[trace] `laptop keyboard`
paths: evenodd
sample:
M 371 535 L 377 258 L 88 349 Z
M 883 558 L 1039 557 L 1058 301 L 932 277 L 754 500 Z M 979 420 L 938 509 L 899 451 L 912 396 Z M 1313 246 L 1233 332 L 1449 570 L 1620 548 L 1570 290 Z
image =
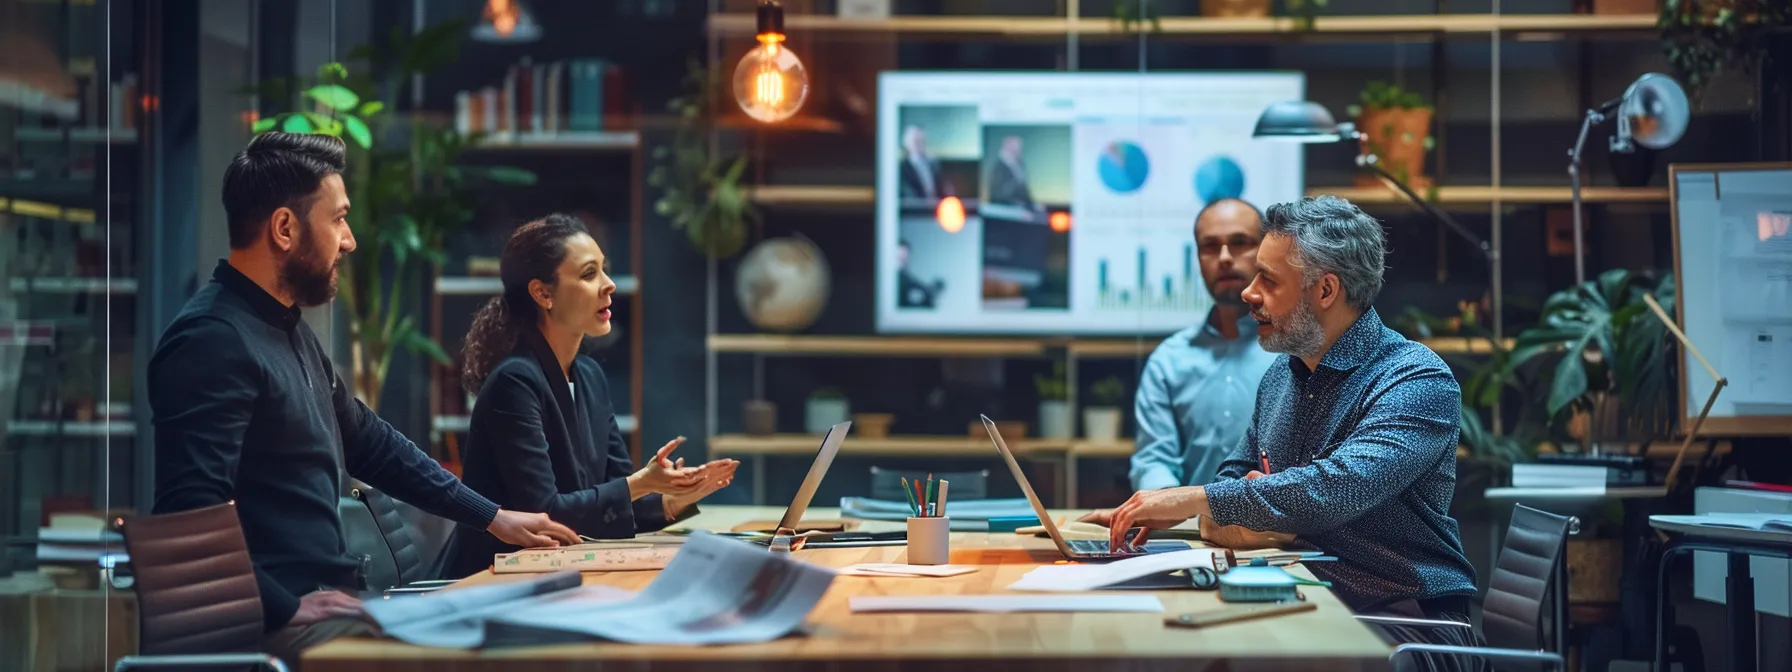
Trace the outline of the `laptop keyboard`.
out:
M 1103 540 L 1075 539 L 1077 540 L 1067 540 L 1068 547 L 1080 554 L 1095 555 L 1118 555 L 1110 550 L 1110 542 Z M 1117 554 L 1127 554 L 1123 551 Z

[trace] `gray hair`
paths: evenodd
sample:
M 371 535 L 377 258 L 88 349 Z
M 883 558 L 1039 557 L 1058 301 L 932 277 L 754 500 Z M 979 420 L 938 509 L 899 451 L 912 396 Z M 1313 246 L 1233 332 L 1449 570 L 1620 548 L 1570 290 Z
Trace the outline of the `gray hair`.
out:
M 1339 277 L 1349 305 L 1359 310 L 1368 310 L 1383 285 L 1385 234 L 1380 223 L 1349 202 L 1336 196 L 1324 195 L 1270 206 L 1261 228 L 1263 235 L 1282 235 L 1292 239 L 1294 252 L 1289 263 L 1303 271 L 1303 286 L 1309 287 L 1327 272 Z

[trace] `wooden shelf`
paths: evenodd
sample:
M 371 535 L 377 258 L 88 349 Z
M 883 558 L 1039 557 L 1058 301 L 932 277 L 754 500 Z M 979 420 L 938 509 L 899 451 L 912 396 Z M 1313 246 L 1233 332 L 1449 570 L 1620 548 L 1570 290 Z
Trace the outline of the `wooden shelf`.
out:
M 1491 205 L 1496 199 L 1503 204 L 1566 204 L 1572 201 L 1571 187 L 1502 186 L 1497 188 L 1489 186 L 1439 186 L 1435 203 L 1442 205 Z M 1620 187 L 1582 187 L 1583 203 L 1667 203 L 1670 191 L 1665 187 L 1624 188 Z M 1354 203 L 1409 203 L 1403 196 L 1391 188 L 1321 187 L 1307 189 L 1307 196 L 1326 194 L 1338 196 Z
M 0 422 L 0 427 L 12 434 L 22 436 L 59 436 L 82 437 L 130 436 L 135 434 L 136 424 L 128 420 L 122 420 L 110 422 L 91 421 L 15 420 L 8 423 Z
M 748 187 L 748 195 L 756 203 L 773 206 L 869 206 L 875 203 L 875 194 L 871 187 L 800 185 Z
M 989 438 L 964 435 L 895 435 L 876 439 L 850 436 L 842 443 L 838 453 L 845 455 L 876 456 L 943 457 L 979 457 L 1000 458 Z M 769 436 L 752 436 L 737 434 L 725 434 L 711 437 L 708 447 L 712 455 L 758 456 L 765 455 L 813 456 L 819 449 L 822 437 L 818 435 L 798 434 L 780 434 Z M 1060 439 L 1033 439 L 1009 440 L 1009 447 L 1018 455 L 1061 453 L 1069 449 L 1070 442 Z
M 1068 340 L 1061 338 L 981 338 L 921 337 L 905 335 L 825 336 L 752 334 L 712 334 L 708 340 L 709 348 L 714 352 L 749 353 L 771 356 L 849 356 L 942 358 L 959 357 L 1042 357 L 1053 347 L 1063 347 L 1080 359 L 1146 358 L 1166 336 L 1156 335 L 1139 339 L 1110 339 Z M 1419 341 L 1441 354 L 1486 353 L 1491 350 L 1484 340 L 1461 337 L 1444 337 Z
M 1112 442 L 1095 442 L 1084 440 L 1073 441 L 1070 445 L 1069 453 L 1072 458 L 1122 458 L 1129 457 L 1134 453 L 1135 445 L 1134 440 L 1122 438 Z
M 876 202 L 872 187 L 803 185 L 777 185 L 750 188 L 749 195 L 755 202 L 766 205 L 789 206 L 870 206 Z M 1572 193 L 1570 187 L 1501 186 L 1440 186 L 1435 203 L 1448 206 L 1471 205 L 1491 205 L 1496 199 L 1504 205 L 1570 203 Z M 1667 203 L 1669 196 L 1667 187 L 1584 187 L 1581 196 L 1584 203 Z M 1338 186 L 1307 188 L 1306 196 L 1335 195 L 1359 204 L 1406 204 L 1404 197 L 1392 189 L 1379 187 L 1365 188 Z
M 485 296 L 498 295 L 502 290 L 502 283 L 499 277 L 483 276 L 439 276 L 435 282 L 435 292 L 444 295 L 464 295 Z M 616 285 L 616 294 L 632 294 L 639 290 L 638 277 L 631 275 L 619 275 L 612 278 Z
M 11 199 L 0 197 L 0 212 L 9 212 L 20 215 L 59 220 L 72 223 L 92 223 L 96 219 L 93 209 L 72 208 L 22 199 Z
M 1560 39 L 1569 34 L 1612 32 L 1654 32 L 1657 18 L 1654 14 L 1616 15 L 1548 14 L 1428 14 L 1424 15 L 1320 16 L 1311 31 L 1302 30 L 1288 17 L 1235 18 L 1193 17 L 1163 17 L 1160 21 L 1161 31 L 1145 30 L 1150 38 L 1185 36 L 1235 37 L 1248 36 L 1301 36 L 1413 34 L 1490 34 L 1496 31 L 1526 40 Z M 1122 29 L 1118 21 L 1104 17 L 1026 16 L 899 16 L 878 20 L 861 20 L 814 14 L 790 14 L 785 19 L 786 32 L 854 34 L 900 33 L 925 35 L 1004 36 L 1010 37 L 1107 36 L 1131 36 L 1135 32 Z M 755 15 L 745 13 L 714 14 L 708 24 L 711 34 L 749 36 L 756 31 Z
M 462 415 L 445 415 L 433 417 L 432 422 L 432 428 L 435 432 L 444 433 L 464 433 L 468 431 L 470 426 L 470 417 Z M 622 414 L 617 416 L 617 423 L 622 433 L 627 434 L 635 432 L 637 423 L 633 415 Z
M 66 139 L 71 142 L 90 143 L 135 144 L 137 140 L 137 129 L 127 128 L 118 128 L 108 129 L 104 127 L 74 128 L 66 128 L 19 127 L 16 131 L 16 138 L 21 141 L 29 141 L 44 142 L 49 141 L 60 142 Z
M 708 348 L 715 352 L 753 353 L 767 355 L 837 355 L 901 357 L 1021 357 L 1042 356 L 1045 352 L 1044 342 L 1035 339 L 951 338 L 917 337 L 899 335 L 885 336 L 818 336 L 751 334 L 711 334 L 708 339 Z
M 13 292 L 56 294 L 135 294 L 138 281 L 134 278 L 124 277 L 111 279 L 90 277 L 15 277 L 10 279 L 10 286 Z
M 634 131 L 564 131 L 547 133 L 519 133 L 503 132 L 486 135 L 476 149 L 485 150 L 600 151 L 633 150 L 639 146 L 639 134 Z

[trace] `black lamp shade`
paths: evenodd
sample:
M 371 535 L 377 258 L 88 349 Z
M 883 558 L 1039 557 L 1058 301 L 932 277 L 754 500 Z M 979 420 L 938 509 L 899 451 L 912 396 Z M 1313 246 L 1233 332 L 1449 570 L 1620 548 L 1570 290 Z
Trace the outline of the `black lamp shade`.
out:
M 1254 129 L 1253 137 L 1266 139 L 1313 143 L 1338 142 L 1341 138 L 1340 130 L 1332 114 L 1322 105 L 1307 101 L 1288 101 L 1272 104 L 1261 113 Z

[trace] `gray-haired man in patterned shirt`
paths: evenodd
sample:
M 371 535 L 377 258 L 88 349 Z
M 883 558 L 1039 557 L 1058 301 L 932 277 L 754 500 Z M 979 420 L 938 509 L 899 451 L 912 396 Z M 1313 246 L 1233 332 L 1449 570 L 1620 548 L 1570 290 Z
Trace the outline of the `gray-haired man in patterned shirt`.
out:
M 1461 391 L 1451 371 L 1435 353 L 1384 326 L 1371 304 L 1382 285 L 1385 244 L 1382 225 L 1343 199 L 1323 195 L 1269 208 L 1258 253 L 1258 276 L 1242 294 L 1256 320 L 1262 348 L 1283 354 L 1261 381 L 1251 425 L 1210 485 L 1140 492 L 1106 516 L 1116 547 L 1129 527 L 1164 528 L 1197 517 L 1205 539 L 1231 547 L 1281 546 L 1297 538 L 1321 547 L 1339 561 L 1308 565 L 1313 574 L 1329 582 L 1352 609 L 1468 622 L 1469 601 L 1476 592 L 1473 569 L 1462 550 L 1457 523 L 1448 513 L 1454 489 Z

